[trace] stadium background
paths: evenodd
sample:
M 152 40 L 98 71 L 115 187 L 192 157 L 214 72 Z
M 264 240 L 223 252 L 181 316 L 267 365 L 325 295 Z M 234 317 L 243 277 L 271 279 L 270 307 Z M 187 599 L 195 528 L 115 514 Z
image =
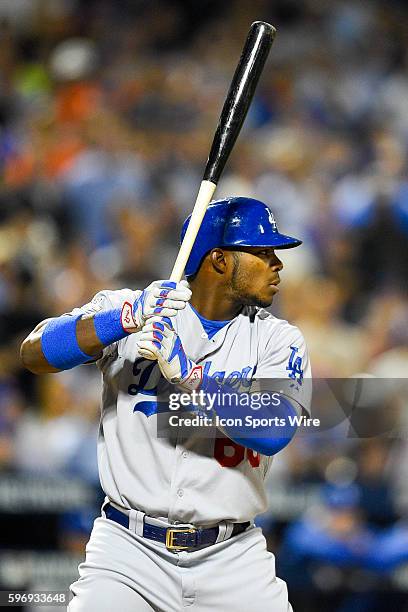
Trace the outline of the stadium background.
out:
M 303 248 L 283 255 L 285 267 L 281 294 L 272 312 L 297 324 L 307 338 L 315 377 L 348 377 L 360 371 L 387 379 L 407 377 L 408 355 L 407 279 L 408 275 L 408 76 L 408 8 L 402 0 L 374 1 L 261 0 L 222 2 L 212 0 L 0 0 L 0 588 L 65 588 L 74 577 L 101 498 L 97 475 L 96 448 L 100 381 L 95 367 L 83 367 L 55 376 L 35 377 L 22 369 L 18 356 L 19 343 L 38 321 L 86 302 L 101 288 L 142 287 L 153 279 L 167 277 L 175 256 L 180 225 L 193 203 L 218 115 L 250 22 L 261 18 L 276 25 L 279 32 L 257 96 L 216 195 L 251 195 L 267 201 L 275 212 L 281 230 L 303 238 Z M 386 407 L 402 435 L 343 436 L 337 433 L 297 440 L 276 459 L 268 485 L 271 509 L 260 519 L 277 558 L 278 573 L 287 580 L 294 609 L 301 612 L 375 612 L 386 609 L 408 610 L 408 458 L 406 404 L 403 393 L 395 393 Z

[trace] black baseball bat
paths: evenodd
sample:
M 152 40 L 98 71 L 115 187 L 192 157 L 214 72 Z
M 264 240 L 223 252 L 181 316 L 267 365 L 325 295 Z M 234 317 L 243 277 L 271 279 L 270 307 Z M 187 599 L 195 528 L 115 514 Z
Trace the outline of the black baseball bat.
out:
M 238 136 L 252 100 L 258 81 L 275 36 L 276 31 L 273 26 L 265 22 L 257 21 L 252 24 L 220 115 L 220 119 L 213 140 L 200 188 L 186 233 L 171 274 L 170 279 L 177 282 L 181 279 L 189 256 L 206 210 L 215 191 L 217 183 L 220 177 Z
M 274 27 L 267 23 L 258 21 L 253 23 L 251 27 L 222 110 L 209 155 L 203 178 L 217 184 L 229 156 L 232 150 L 242 126 L 255 92 L 256 87 L 271 47 L 276 31 Z

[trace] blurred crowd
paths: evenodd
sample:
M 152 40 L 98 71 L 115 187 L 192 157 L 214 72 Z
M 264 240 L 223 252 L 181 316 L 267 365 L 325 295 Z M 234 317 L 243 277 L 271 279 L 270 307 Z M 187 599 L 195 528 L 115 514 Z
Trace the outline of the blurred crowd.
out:
M 310 482 L 322 488 L 323 508 L 302 516 L 277 537 L 273 520 L 269 529 L 275 550 L 282 551 L 282 571 L 299 591 L 337 589 L 338 584 L 326 567 L 349 567 L 385 574 L 403 562 L 376 565 L 374 558 L 343 551 L 320 560 L 299 537 L 300 531 L 323 547 L 327 534 L 315 534 L 323 525 L 353 549 L 375 537 L 388 538 L 392 529 L 403 529 L 402 542 L 408 547 L 404 523 L 408 518 L 407 392 L 400 391 L 408 372 L 408 107 L 408 44 L 406 36 L 408 9 L 403 0 L 329 0 L 246 0 L 221 3 L 210 0 L 121 0 L 2 0 L 0 8 L 0 472 L 76 474 L 97 488 L 96 445 L 100 382 L 95 367 L 87 366 L 55 376 L 35 377 L 22 369 L 18 354 L 21 341 L 40 319 L 65 312 L 88 301 L 100 288 L 143 287 L 153 279 L 168 277 L 176 253 L 181 222 L 192 208 L 219 113 L 250 22 L 261 18 L 277 26 L 277 38 L 241 135 L 215 195 L 249 195 L 270 204 L 281 230 L 305 241 L 300 249 L 283 253 L 282 291 L 271 311 L 298 325 L 306 337 L 315 377 L 342 378 L 361 375 L 395 380 L 385 406 L 393 415 L 394 435 L 367 440 L 336 435 L 295 443 L 281 455 L 273 479 L 293 487 Z M 354 600 L 335 610 L 376 610 L 369 602 L 353 608 Z M 339 503 L 330 487 L 342 487 Z M 297 562 L 309 568 L 300 578 Z

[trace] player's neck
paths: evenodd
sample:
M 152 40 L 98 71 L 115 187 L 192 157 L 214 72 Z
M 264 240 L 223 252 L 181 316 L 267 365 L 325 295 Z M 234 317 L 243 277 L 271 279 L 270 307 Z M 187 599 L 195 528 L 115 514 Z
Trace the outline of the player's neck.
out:
M 227 321 L 232 319 L 238 315 L 242 307 L 231 300 L 223 288 L 212 288 L 210 292 L 207 288 L 195 286 L 193 282 L 191 285 L 192 293 L 191 303 L 200 315 L 207 319 L 215 321 Z

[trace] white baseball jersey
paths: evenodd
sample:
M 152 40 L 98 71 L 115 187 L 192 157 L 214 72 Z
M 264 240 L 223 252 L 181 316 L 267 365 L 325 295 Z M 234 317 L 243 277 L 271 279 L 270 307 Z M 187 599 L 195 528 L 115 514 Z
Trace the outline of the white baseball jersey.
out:
M 137 332 L 105 348 L 103 356 L 97 363 L 103 375 L 102 410 L 98 443 L 98 462 L 102 488 L 110 500 L 123 507 L 143 510 L 148 515 L 166 519 L 170 522 L 189 523 L 199 526 L 207 526 L 223 521 L 242 522 L 250 520 L 267 509 L 264 480 L 272 462 L 272 457 L 263 456 L 228 439 L 193 433 L 187 438 L 157 436 L 157 390 L 163 380 L 157 362 L 145 360 L 137 353 Z M 258 378 L 312 377 L 304 337 L 297 328 L 261 309 L 250 309 L 253 315 L 239 314 L 209 339 L 198 316 L 188 303 L 172 320 L 188 357 L 202 366 L 205 374 L 219 380 L 238 380 L 244 387 L 254 374 Z M 99 292 L 89 305 L 73 310 L 72 314 L 97 312 L 103 309 L 120 308 L 125 301 L 134 303 L 141 291 L 124 290 Z M 307 407 L 310 398 L 302 390 L 302 385 L 298 385 L 302 405 Z

